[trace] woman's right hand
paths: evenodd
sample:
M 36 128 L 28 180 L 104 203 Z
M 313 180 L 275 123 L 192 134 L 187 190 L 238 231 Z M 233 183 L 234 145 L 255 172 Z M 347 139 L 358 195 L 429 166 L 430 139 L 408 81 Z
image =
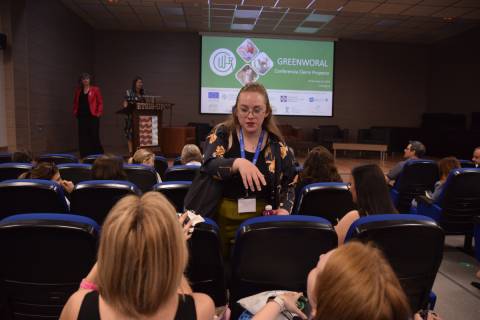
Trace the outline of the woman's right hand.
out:
M 128 103 L 125 99 L 123 102 L 123 108 L 126 108 L 128 105 Z
M 241 176 L 245 189 L 249 189 L 254 192 L 255 190 L 260 191 L 262 187 L 266 185 L 266 181 L 264 176 L 259 170 L 253 163 L 246 159 L 241 158 L 237 158 L 234 162 L 232 168 L 234 172 L 238 172 Z
M 278 296 L 284 301 L 286 310 L 287 310 L 292 313 L 296 314 L 303 319 L 307 319 L 307 317 L 302 311 L 298 309 L 297 304 L 297 302 L 302 295 L 302 293 L 288 292 L 285 293 Z

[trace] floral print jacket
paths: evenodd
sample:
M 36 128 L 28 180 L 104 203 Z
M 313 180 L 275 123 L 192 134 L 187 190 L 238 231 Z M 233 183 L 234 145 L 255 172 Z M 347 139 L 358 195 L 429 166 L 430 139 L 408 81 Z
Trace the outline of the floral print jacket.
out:
M 293 180 L 296 174 L 294 163 L 294 157 L 285 144 L 277 139 L 274 135 L 269 134 L 265 152 L 265 160 L 268 166 L 268 174 L 265 178 L 269 183 L 270 189 L 267 193 L 269 196 L 265 199 L 266 203 L 271 204 L 274 209 L 281 208 L 291 212 L 293 206 L 295 194 Z M 233 175 L 232 168 L 235 158 L 225 158 L 224 155 L 230 149 L 233 139 L 231 134 L 227 128 L 221 125 L 213 129 L 211 133 L 207 138 L 204 157 L 203 171 L 211 175 L 216 179 L 221 180 L 229 179 Z

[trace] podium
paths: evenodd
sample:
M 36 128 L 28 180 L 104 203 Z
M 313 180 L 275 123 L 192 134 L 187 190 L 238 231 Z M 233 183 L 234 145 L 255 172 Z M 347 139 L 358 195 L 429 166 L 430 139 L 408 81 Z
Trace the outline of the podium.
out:
M 140 148 L 147 148 L 154 152 L 158 152 L 161 151 L 161 139 L 160 135 L 162 127 L 163 113 L 164 110 L 169 110 L 169 124 L 171 127 L 172 115 L 172 110 L 174 103 L 164 101 L 158 96 L 143 96 L 141 101 L 137 102 L 132 102 L 117 112 L 117 114 L 124 114 L 131 115 L 132 119 L 133 131 L 132 140 L 133 150 L 136 150 Z

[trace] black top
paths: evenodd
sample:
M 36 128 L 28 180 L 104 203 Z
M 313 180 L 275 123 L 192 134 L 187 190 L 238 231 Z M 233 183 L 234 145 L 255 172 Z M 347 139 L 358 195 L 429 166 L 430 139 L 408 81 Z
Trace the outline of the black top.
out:
M 77 320 L 101 320 L 99 309 L 99 296 L 98 291 L 92 291 L 86 294 L 81 305 Z M 188 295 L 179 295 L 179 300 L 177 309 L 176 314 L 174 320 L 195 320 L 198 318 L 196 316 L 195 303 L 192 296 Z
M 79 96 L 79 105 L 78 116 L 91 116 L 91 113 L 89 105 L 88 96 L 88 92 L 85 94 L 82 89 Z
M 245 189 L 242 179 L 239 173 L 235 173 L 231 178 L 224 181 L 224 189 L 223 196 L 227 198 L 234 199 L 244 198 L 247 195 Z M 267 173 L 268 169 L 267 165 L 265 161 L 265 149 L 265 148 L 261 151 L 256 164 L 257 167 L 264 176 L 267 183 L 267 186 L 262 186 L 262 190 L 253 192 L 249 188 L 248 193 L 248 197 L 256 196 L 254 198 L 265 199 L 267 195 L 266 192 L 268 185 Z M 225 158 L 241 158 L 240 146 L 238 138 L 236 134 L 232 134 L 232 146 L 230 150 L 225 153 Z M 253 161 L 254 155 L 256 153 L 249 152 L 245 149 L 245 156 L 249 161 Z

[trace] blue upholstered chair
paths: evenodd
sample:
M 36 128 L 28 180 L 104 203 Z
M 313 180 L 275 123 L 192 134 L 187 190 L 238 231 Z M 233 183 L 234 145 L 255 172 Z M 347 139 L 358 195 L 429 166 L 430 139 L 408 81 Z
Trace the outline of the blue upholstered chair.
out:
M 32 169 L 32 165 L 31 164 L 23 163 L 15 163 L 9 162 L 7 163 L 0 163 L 0 181 L 8 180 L 12 179 L 16 179 L 23 173 L 28 171 Z
M 93 164 L 96 159 L 104 155 L 102 154 L 92 154 L 94 155 L 89 155 L 85 157 L 82 159 L 82 163 Z
M 219 229 L 215 222 L 207 218 L 204 223 L 197 224 L 194 229 L 192 236 L 188 243 L 190 255 L 187 270 L 187 277 L 192 286 L 194 292 L 203 292 L 210 296 L 214 300 L 216 307 L 226 305 L 227 301 L 226 281 L 225 276 L 223 258 L 221 253 L 219 235 Z
M 459 160 L 460 163 L 462 168 L 475 168 L 475 164 L 470 160 Z
M 434 161 L 428 160 L 409 160 L 405 164 L 401 173 L 396 180 L 391 192 L 392 201 L 400 213 L 409 213 L 411 202 L 416 196 L 423 195 L 426 190 L 433 190 L 435 182 L 439 180 L 438 166 Z
M 182 165 L 181 158 L 181 156 L 177 156 L 174 160 L 173 164 L 174 166 L 181 165 Z
M 281 289 L 306 292 L 306 281 L 308 273 L 315 267 L 321 254 L 325 253 L 336 247 L 338 242 L 336 233 L 328 220 L 318 217 L 292 215 L 290 216 L 274 216 L 258 217 L 246 220 L 238 229 L 233 250 L 232 273 L 230 292 L 230 299 L 232 303 L 234 316 L 239 312 L 238 307 L 233 303 L 244 297 L 268 290 Z
M 200 168 L 200 166 L 190 165 L 177 165 L 168 168 L 165 173 L 165 181 L 193 181 L 194 178 L 197 172 Z
M 99 227 L 93 220 L 81 216 L 53 213 L 55 214 L 23 214 L 11 216 L 0 221 L 0 252 L 2 252 L 2 261 L 0 265 L 0 278 L 9 311 L 7 318 L 18 319 L 58 319 L 61 311 L 69 296 L 78 289 L 81 279 L 86 276 L 96 261 L 97 242 Z
M 174 206 L 178 212 L 184 212 L 184 199 L 192 183 L 191 181 L 166 181 L 168 182 L 157 183 L 153 188 L 153 190 L 161 193 L 165 195 L 168 199 Z
M 91 180 L 92 172 L 92 164 L 76 163 L 64 163 L 57 166 L 61 175 L 62 179 L 66 180 L 71 181 L 75 184 L 77 184 L 83 181 Z
M 108 214 L 111 208 L 123 197 L 130 194 L 141 195 L 140 189 L 132 183 L 127 181 L 107 180 L 89 180 L 77 184 L 71 194 L 71 212 L 77 214 L 89 217 L 96 221 L 100 225 L 102 225 L 105 218 Z
M 141 191 L 145 193 L 152 190 L 154 185 L 159 182 L 156 171 L 154 168 L 140 164 L 125 164 L 124 169 L 127 175 L 129 181 L 135 184 Z
M 444 233 L 434 220 L 426 216 L 406 214 L 383 214 L 363 217 L 355 221 L 348 230 L 345 241 L 350 241 L 355 239 L 365 242 L 372 242 L 381 249 L 395 272 L 409 300 L 411 308 L 414 312 L 428 307 L 433 308 L 434 300 L 431 290 L 443 257 Z
M 323 217 L 328 220 L 334 225 L 347 213 L 355 208 L 349 188 L 348 184 L 337 182 L 323 182 L 321 183 L 315 183 L 304 186 L 299 195 L 294 208 L 294 213 L 298 214 Z
M 78 159 L 73 155 L 69 154 L 55 154 L 51 153 L 53 154 L 44 154 L 38 157 L 38 162 L 52 162 L 58 165 L 60 164 L 67 163 L 78 163 Z
M 480 263 L 480 216 L 476 216 L 474 219 L 475 226 L 474 228 L 475 248 L 475 256 L 478 262 L 479 261 Z M 473 287 L 474 286 L 478 289 L 480 289 L 480 282 L 472 282 Z
M 0 219 L 10 215 L 23 213 L 49 212 L 54 213 L 66 213 L 69 211 L 67 202 L 62 187 L 55 182 L 49 180 L 27 179 L 16 179 L 14 180 L 7 180 L 0 183 Z
M 0 163 L 8 163 L 12 162 L 12 153 L 8 152 L 3 152 L 1 153 L 0 154 Z
M 417 197 L 417 203 L 416 213 L 428 216 L 434 219 L 445 231 L 446 235 L 465 235 L 465 249 L 471 249 L 471 245 L 473 233 L 473 220 L 474 216 L 480 215 L 480 169 L 472 168 L 461 168 L 452 170 L 446 180 L 441 193 L 436 201 L 432 201 L 424 196 Z

